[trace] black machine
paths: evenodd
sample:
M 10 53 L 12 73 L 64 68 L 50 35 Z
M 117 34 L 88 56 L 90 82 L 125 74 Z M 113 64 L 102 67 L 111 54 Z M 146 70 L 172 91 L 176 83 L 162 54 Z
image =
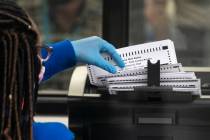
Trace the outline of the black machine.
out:
M 164 88 L 160 87 L 160 62 L 156 64 L 148 63 L 148 87 L 135 89 L 134 93 L 122 92 L 116 95 L 109 95 L 106 90 L 98 89 L 88 84 L 88 79 L 86 79 L 83 94 L 74 94 L 72 88 L 70 83 L 70 91 L 68 101 L 69 127 L 75 132 L 76 140 L 210 140 L 210 100 L 208 96 L 196 97 L 193 96 L 189 93 L 175 93 L 169 88 Z M 75 76 L 73 74 L 72 78 L 76 77 Z M 80 71 L 76 69 L 75 71 Z

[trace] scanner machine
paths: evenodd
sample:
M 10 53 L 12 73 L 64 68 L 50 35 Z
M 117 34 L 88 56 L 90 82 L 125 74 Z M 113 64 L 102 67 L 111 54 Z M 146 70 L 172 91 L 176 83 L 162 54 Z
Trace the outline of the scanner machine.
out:
M 210 140 L 210 102 L 208 86 L 208 79 L 206 78 L 210 74 L 206 71 L 200 72 L 200 70 L 195 73 L 204 80 L 202 91 L 203 96 L 194 98 L 186 98 L 186 100 L 178 100 L 181 98 L 172 101 L 162 100 L 159 98 L 147 98 L 147 100 L 138 100 L 139 96 L 132 96 L 135 98 L 129 98 L 128 95 L 122 95 L 118 96 L 114 95 L 109 95 L 106 89 L 100 89 L 90 84 L 88 79 L 86 66 L 79 66 L 74 70 L 69 87 L 68 103 L 69 126 L 75 134 L 77 140 L 129 140 L 191 140 Z M 137 94 L 144 94 L 143 91 Z

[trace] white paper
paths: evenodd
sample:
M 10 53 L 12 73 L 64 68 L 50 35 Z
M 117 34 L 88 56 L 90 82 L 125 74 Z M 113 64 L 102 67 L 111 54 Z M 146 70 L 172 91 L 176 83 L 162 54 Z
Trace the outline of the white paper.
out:
M 175 81 L 187 80 L 196 79 L 196 77 L 194 73 L 192 72 L 177 72 L 175 73 L 160 73 L 160 82 Z M 109 78 L 106 79 L 107 84 L 118 83 L 134 83 L 147 82 L 147 74 L 142 75 L 128 76 L 113 77 Z
M 185 72 L 183 71 L 181 63 L 177 63 L 177 60 L 173 42 L 169 40 L 160 41 L 131 46 L 123 48 L 117 50 L 121 57 L 124 61 L 126 66 L 124 69 L 120 69 L 115 63 L 111 57 L 105 54 L 103 54 L 104 59 L 115 66 L 117 70 L 117 74 L 112 74 L 105 71 L 95 66 L 88 65 L 88 73 L 91 84 L 96 86 L 103 87 L 107 87 L 111 94 L 117 91 L 133 91 L 135 87 L 143 87 L 147 86 L 147 64 L 149 59 L 152 63 L 156 63 L 160 59 L 160 86 L 166 87 L 170 87 L 174 90 L 172 91 L 192 92 L 193 95 L 201 95 L 201 88 L 200 79 L 197 79 L 193 72 Z
M 159 60 L 160 60 L 160 64 L 176 64 L 177 62 L 176 55 L 173 42 L 170 40 L 162 40 L 164 41 L 160 41 L 131 46 L 119 49 L 117 49 L 117 53 L 118 52 L 125 63 L 125 67 L 124 69 L 120 69 L 109 55 L 104 55 L 105 60 L 113 64 L 117 69 L 117 74 L 119 73 L 128 71 L 147 67 L 147 61 L 149 60 L 154 63 Z M 92 65 L 88 65 L 88 73 L 91 84 L 95 85 L 100 86 L 100 85 L 97 79 L 100 75 L 109 75 L 111 74 L 102 69 Z
M 191 92 L 195 95 L 199 95 L 199 96 L 201 95 L 200 86 L 200 79 L 194 79 L 196 80 L 192 79 L 194 80 L 182 80 L 178 81 L 164 82 L 160 82 L 160 86 L 165 87 L 172 87 L 173 89 L 173 91 L 180 91 L 187 92 Z M 113 92 L 114 91 L 133 91 L 135 87 L 143 87 L 147 86 L 147 83 L 122 83 L 124 84 L 120 83 L 122 84 L 110 84 L 109 87 L 109 91 Z

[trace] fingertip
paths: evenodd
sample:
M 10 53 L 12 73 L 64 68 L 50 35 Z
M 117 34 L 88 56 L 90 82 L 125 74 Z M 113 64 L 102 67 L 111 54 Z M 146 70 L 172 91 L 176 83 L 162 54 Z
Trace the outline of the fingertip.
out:
M 115 67 L 109 64 L 105 64 L 103 68 L 105 70 L 109 72 L 110 73 L 115 74 L 117 71 Z
M 115 74 L 117 71 L 115 67 L 109 64 L 105 64 L 107 65 L 104 67 L 106 71 L 111 72 L 109 73 Z
M 96 59 L 98 60 L 96 61 L 95 65 L 105 70 L 106 71 L 107 71 L 114 74 L 115 73 L 117 72 L 116 68 L 114 67 L 116 66 L 114 66 L 103 58 L 104 57 L 100 56 Z
M 116 53 L 111 57 L 113 57 L 115 61 L 118 65 L 119 67 L 124 68 L 125 67 L 125 63 L 124 62 L 118 53 Z
M 125 67 L 125 63 L 124 62 L 116 50 L 116 49 L 113 45 L 108 42 L 104 40 L 103 39 L 105 45 L 103 46 L 107 49 L 106 50 L 111 56 L 115 61 L 119 67 L 124 68 Z
M 117 72 L 116 68 L 115 67 L 111 67 L 110 70 L 111 73 L 114 74 Z
M 125 64 L 123 60 L 121 62 L 120 60 L 119 66 L 122 68 L 126 67 L 125 66 Z

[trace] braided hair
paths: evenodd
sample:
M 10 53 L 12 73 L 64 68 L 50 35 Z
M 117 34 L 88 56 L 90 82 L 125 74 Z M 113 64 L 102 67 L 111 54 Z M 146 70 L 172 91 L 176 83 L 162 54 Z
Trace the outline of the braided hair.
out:
M 36 46 L 38 42 L 38 34 L 34 27 L 32 21 L 25 11 L 18 6 L 15 2 L 8 0 L 0 0 L 0 139 L 5 140 L 32 140 L 33 106 L 34 97 L 37 93 L 38 81 L 38 74 L 40 70 L 40 64 L 37 56 L 38 50 Z

